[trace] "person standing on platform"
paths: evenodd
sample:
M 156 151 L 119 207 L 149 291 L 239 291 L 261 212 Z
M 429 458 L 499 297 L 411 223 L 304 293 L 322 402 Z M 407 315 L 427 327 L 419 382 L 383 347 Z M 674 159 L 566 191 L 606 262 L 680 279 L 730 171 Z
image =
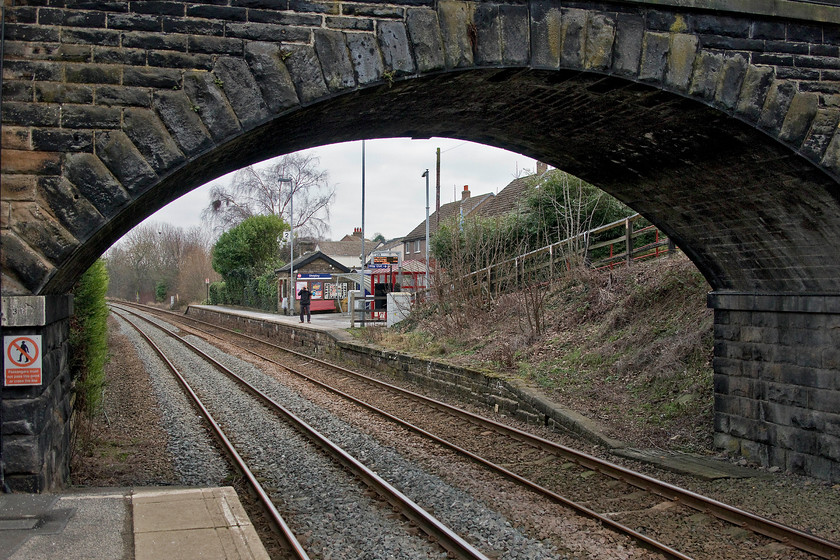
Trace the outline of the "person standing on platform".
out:
M 304 315 L 306 315 L 307 323 L 311 323 L 311 314 L 310 309 L 311 297 L 311 293 L 306 285 L 298 292 L 298 294 L 300 301 L 300 323 L 304 323 Z

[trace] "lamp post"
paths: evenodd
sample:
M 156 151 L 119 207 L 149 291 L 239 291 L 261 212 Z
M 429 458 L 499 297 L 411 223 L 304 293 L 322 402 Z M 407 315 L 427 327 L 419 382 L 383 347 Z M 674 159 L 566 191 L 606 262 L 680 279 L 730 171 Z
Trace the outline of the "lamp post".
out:
M 428 290 L 430 286 L 429 277 L 429 171 L 427 168 L 421 176 L 426 178 L 426 208 L 425 231 L 425 277 L 426 289 Z
M 286 177 L 279 177 L 277 182 L 281 184 L 285 182 L 290 183 L 290 281 L 288 293 L 287 315 L 294 315 L 294 291 L 295 287 L 294 278 L 294 264 L 293 266 L 294 256 L 293 248 L 294 246 L 294 227 L 293 204 L 293 179 Z

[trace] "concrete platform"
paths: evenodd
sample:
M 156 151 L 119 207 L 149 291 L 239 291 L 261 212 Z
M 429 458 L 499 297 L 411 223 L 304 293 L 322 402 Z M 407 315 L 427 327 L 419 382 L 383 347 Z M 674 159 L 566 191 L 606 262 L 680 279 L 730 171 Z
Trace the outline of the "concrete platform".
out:
M 52 495 L 0 494 L 0 560 L 45 560 L 57 558 L 95 560 L 135 559 L 206 560 L 265 560 L 269 557 L 233 488 L 171 488 L 155 487 L 84 490 Z
M 219 305 L 190 305 L 191 308 L 204 309 L 259 319 L 264 321 L 284 323 L 303 329 L 310 328 L 320 330 L 343 330 L 351 328 L 351 319 L 349 313 L 312 313 L 311 323 L 301 323 L 297 315 L 292 316 Z M 368 322 L 366 326 L 385 326 L 385 320 L 376 322 Z M 362 326 L 357 317 L 356 327 Z

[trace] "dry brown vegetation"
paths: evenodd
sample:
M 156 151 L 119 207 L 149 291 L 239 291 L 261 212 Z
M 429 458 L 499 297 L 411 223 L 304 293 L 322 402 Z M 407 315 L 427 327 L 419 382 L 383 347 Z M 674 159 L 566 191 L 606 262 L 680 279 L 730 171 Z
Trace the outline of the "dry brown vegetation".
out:
M 637 445 L 698 452 L 711 451 L 712 419 L 712 311 L 706 308 L 707 283 L 688 259 L 679 255 L 604 272 L 578 268 L 566 276 L 543 285 L 500 296 L 481 305 L 448 306 L 443 302 L 420 308 L 397 330 L 370 329 L 357 335 L 391 349 L 413 353 L 498 374 L 517 376 L 539 387 L 556 402 L 600 421 L 608 428 L 608 435 Z M 541 306 L 542 325 L 537 329 L 532 318 L 534 304 Z M 455 309 L 462 315 L 455 320 L 448 315 Z

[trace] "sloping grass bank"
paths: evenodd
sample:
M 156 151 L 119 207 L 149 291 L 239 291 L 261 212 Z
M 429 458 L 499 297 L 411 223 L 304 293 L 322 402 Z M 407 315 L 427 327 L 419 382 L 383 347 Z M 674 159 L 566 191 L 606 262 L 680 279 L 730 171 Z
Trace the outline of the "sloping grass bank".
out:
M 542 303 L 545 321 L 538 330 L 527 318 L 524 306 L 540 300 L 527 292 L 508 294 L 484 305 L 471 308 L 455 321 L 440 316 L 434 306 L 417 309 L 410 319 L 397 328 L 359 330 L 354 334 L 364 340 L 397 351 L 405 351 L 447 362 L 525 379 L 558 403 L 602 422 L 610 432 L 606 435 L 639 446 L 698 452 L 712 452 L 712 311 L 706 308 L 707 283 L 688 259 L 679 255 L 610 271 L 579 270 L 540 289 L 546 290 Z

